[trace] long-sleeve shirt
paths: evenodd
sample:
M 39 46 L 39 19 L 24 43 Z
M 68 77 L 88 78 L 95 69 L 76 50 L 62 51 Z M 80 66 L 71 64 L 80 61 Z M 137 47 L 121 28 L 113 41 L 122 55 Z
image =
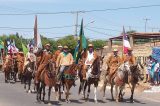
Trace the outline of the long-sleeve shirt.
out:
M 64 52 L 60 53 L 60 54 L 57 59 L 56 62 L 57 67 L 61 66 L 62 65 L 68 66 L 72 64 L 74 60 L 73 61 L 73 57 L 71 53 L 66 54 Z

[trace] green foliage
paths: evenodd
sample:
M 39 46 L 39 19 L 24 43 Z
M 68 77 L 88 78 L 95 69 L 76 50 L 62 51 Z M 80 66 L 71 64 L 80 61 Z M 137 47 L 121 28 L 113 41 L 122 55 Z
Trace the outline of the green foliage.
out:
M 76 38 L 72 35 L 69 35 L 60 39 L 59 38 L 56 42 L 54 39 L 50 39 L 46 37 L 43 35 L 41 35 L 42 45 L 44 45 L 48 43 L 52 44 L 51 45 L 51 51 L 55 52 L 53 51 L 57 50 L 57 47 L 60 43 L 62 46 L 66 45 L 68 46 L 72 54 L 74 53 L 75 48 L 77 44 L 77 40 L 74 39 Z M 22 51 L 22 47 L 21 40 L 25 46 L 26 45 L 27 45 L 31 39 L 26 39 L 21 36 L 17 33 L 16 34 L 6 35 L 4 35 L 0 36 L 0 40 L 1 38 L 3 42 L 4 41 L 9 38 L 10 39 L 14 39 L 15 41 L 16 47 L 21 51 Z M 106 41 L 102 40 L 94 40 L 89 42 L 92 43 L 94 45 L 95 49 L 100 48 L 101 48 L 106 45 Z
M 73 52 L 74 54 L 74 50 L 77 44 L 77 39 L 76 41 L 73 35 L 69 35 L 69 36 L 64 37 L 58 40 L 57 39 L 57 44 L 61 44 L 62 46 L 67 45 L 69 48 L 72 54 Z
M 93 44 L 95 49 L 103 48 L 106 44 L 106 41 L 104 40 L 92 40 L 94 41 L 89 42 Z

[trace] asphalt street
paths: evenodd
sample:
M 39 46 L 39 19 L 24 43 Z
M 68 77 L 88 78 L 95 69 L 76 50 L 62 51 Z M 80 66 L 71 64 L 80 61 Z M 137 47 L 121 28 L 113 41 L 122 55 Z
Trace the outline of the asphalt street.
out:
M 64 99 L 64 95 L 63 94 L 63 99 L 60 103 L 56 102 L 54 93 L 53 91 L 51 97 L 52 105 L 59 106 L 63 105 L 66 106 L 108 106 L 127 106 L 131 105 L 140 106 L 154 106 L 159 105 L 160 101 L 160 93 L 136 93 L 135 96 L 135 101 L 134 103 L 130 103 L 128 100 L 129 96 L 129 93 L 126 93 L 124 99 L 125 97 L 125 101 L 120 103 L 115 103 L 117 102 L 109 100 L 111 99 L 111 98 L 109 90 L 108 89 L 106 95 L 107 99 L 104 101 L 102 101 L 102 95 L 100 91 L 98 91 L 98 103 L 94 103 L 93 96 L 93 88 L 91 91 L 90 98 L 88 102 L 85 102 L 85 100 L 83 100 L 81 95 L 78 95 L 78 88 L 79 84 L 77 80 L 77 86 L 72 88 L 71 91 L 70 100 L 71 98 L 71 103 L 66 103 Z M 22 84 L 19 83 L 21 82 L 14 83 L 4 83 L 4 77 L 3 73 L 0 73 L 0 106 L 46 106 L 48 105 L 47 102 L 43 103 L 37 103 L 36 100 L 36 95 L 31 93 L 26 93 L 24 89 Z M 47 93 L 46 95 L 46 100 L 47 98 Z M 47 92 L 47 87 L 46 90 Z

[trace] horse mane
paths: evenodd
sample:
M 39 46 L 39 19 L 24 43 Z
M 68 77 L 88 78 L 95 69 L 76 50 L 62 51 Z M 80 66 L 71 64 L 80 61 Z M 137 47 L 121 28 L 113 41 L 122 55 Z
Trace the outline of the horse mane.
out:
M 100 72 L 100 57 L 98 56 L 93 62 L 91 67 L 93 67 L 92 73 L 97 74 Z

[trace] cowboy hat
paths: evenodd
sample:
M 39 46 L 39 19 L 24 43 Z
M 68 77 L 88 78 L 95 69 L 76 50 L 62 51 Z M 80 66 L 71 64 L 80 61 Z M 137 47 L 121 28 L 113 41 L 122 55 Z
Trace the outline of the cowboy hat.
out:
M 51 46 L 48 42 L 45 46 L 45 47 L 48 46 L 50 47 Z
M 68 46 L 64 46 L 64 49 L 68 49 Z
M 58 48 L 63 48 L 63 46 L 62 45 L 58 45 Z
M 88 47 L 93 47 L 93 44 L 89 44 Z
M 132 48 L 128 48 L 128 51 L 133 51 L 133 49 Z
M 111 51 L 115 52 L 118 52 L 118 49 L 115 48 Z

